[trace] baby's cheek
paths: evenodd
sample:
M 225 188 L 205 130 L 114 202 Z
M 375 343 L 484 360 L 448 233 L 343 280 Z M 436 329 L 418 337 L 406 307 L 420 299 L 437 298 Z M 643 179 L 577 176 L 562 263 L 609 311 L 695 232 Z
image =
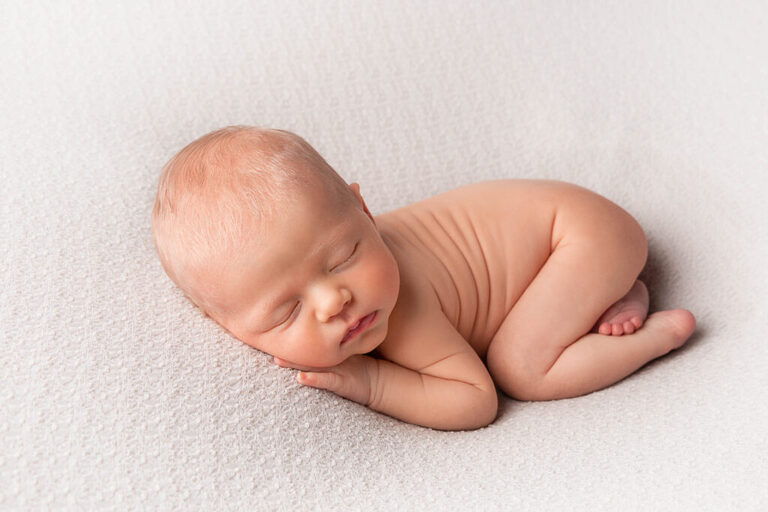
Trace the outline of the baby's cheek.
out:
M 383 259 L 380 266 L 379 276 L 380 288 L 381 292 L 389 297 L 396 298 L 399 292 L 400 280 L 398 267 L 396 262 L 393 257 L 390 255 Z

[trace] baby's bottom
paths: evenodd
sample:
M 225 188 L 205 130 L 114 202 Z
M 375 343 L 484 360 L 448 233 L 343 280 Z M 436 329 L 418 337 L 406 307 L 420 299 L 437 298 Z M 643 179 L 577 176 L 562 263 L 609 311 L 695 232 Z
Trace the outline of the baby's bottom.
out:
M 645 263 L 647 248 L 645 237 L 637 223 L 628 216 L 612 224 L 615 233 L 608 232 L 599 242 L 579 238 L 579 233 L 564 238 L 553 251 L 545 264 L 506 317 L 490 344 L 487 354 L 487 366 L 496 383 L 507 395 L 520 400 L 547 400 L 579 396 L 608 386 L 624 378 L 650 361 L 682 345 L 695 329 L 695 318 L 684 308 L 650 314 L 640 329 L 621 337 L 589 332 L 607 309 L 631 290 Z

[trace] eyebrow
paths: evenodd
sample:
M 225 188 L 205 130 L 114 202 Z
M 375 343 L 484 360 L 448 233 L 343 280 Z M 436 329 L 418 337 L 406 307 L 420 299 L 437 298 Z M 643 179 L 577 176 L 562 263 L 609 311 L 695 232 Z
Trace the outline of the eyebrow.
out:
M 318 257 L 318 255 L 324 255 L 328 256 L 340 243 L 343 240 L 352 233 L 353 229 L 345 228 L 347 229 L 337 229 L 327 238 L 325 243 L 321 244 L 308 254 L 308 259 L 314 259 Z

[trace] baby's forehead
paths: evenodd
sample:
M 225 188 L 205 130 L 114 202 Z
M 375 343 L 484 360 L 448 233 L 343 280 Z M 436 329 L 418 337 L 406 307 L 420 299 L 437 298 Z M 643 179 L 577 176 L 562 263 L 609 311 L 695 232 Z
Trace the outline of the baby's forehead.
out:
M 314 233 L 324 233 L 335 230 L 351 220 L 351 203 L 339 201 L 333 191 L 323 190 L 319 187 L 308 187 L 294 190 L 272 204 L 268 214 L 264 216 L 259 224 L 253 226 L 258 232 L 259 237 L 266 240 L 289 238 L 297 233 L 303 233 L 305 238 Z
M 275 246 L 274 241 L 281 241 L 297 239 L 313 246 L 320 246 L 326 244 L 330 238 L 340 239 L 350 226 L 351 214 L 341 209 L 320 205 L 308 200 L 302 202 L 300 206 L 294 203 L 285 206 L 291 210 L 281 214 L 279 209 L 276 215 L 262 224 L 259 236 L 263 242 L 261 246 L 263 250 L 268 251 Z
M 310 223 L 331 218 L 348 212 L 348 208 L 354 204 L 350 199 L 351 191 L 347 194 L 340 193 L 329 184 L 318 180 L 312 180 L 298 185 L 294 185 L 280 198 L 273 203 L 271 210 L 275 213 L 275 217 L 280 220 L 281 214 L 290 213 L 294 215 L 299 214 L 303 222 Z

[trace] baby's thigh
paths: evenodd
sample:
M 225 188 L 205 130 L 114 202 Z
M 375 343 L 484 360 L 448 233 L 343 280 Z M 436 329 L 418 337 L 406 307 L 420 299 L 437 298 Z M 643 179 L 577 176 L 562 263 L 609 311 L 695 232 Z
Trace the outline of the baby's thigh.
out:
M 579 188 L 572 194 L 565 195 L 559 203 L 553 225 L 552 251 L 544 264 L 508 313 L 492 340 L 487 355 L 489 369 L 497 380 L 527 380 L 546 373 L 563 349 L 588 332 L 602 313 L 630 289 L 644 265 L 647 253 L 647 245 L 643 231 L 635 220 L 625 211 L 601 196 Z

